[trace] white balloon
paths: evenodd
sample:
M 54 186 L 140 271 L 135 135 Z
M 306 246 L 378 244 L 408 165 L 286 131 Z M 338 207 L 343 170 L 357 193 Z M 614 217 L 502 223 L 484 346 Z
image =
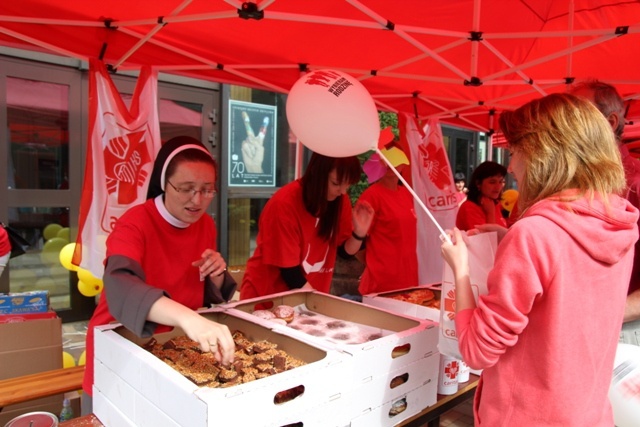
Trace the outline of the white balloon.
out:
M 374 101 L 364 86 L 352 76 L 335 70 L 317 70 L 304 75 L 293 85 L 288 96 L 286 107 L 287 118 L 292 131 L 303 144 L 313 151 L 331 157 L 346 157 L 361 154 L 376 148 L 380 132 L 378 113 Z
M 640 383 L 640 347 L 628 344 L 619 343 L 615 358 L 613 375 L 609 392 L 609 398 L 613 410 L 615 426 L 619 427 L 635 427 L 640 426 L 640 393 L 637 388 Z

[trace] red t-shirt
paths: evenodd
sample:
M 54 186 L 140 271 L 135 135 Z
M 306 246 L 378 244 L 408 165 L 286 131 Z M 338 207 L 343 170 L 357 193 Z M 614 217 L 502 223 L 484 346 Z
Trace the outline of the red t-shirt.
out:
M 461 230 L 467 231 L 473 229 L 477 225 L 486 224 L 487 222 L 486 216 L 481 206 L 467 199 L 459 208 L 456 220 L 456 227 Z M 507 227 L 507 223 L 502 214 L 500 204 L 496 202 L 495 211 L 496 224 Z
M 350 237 L 352 230 L 352 208 L 347 194 L 342 196 L 341 216 L 337 233 L 337 238 L 330 241 L 320 238 L 317 233 L 318 219 L 306 210 L 303 203 L 301 182 L 297 180 L 284 186 L 269 200 L 259 218 L 259 232 L 257 238 L 257 246 L 253 255 L 248 261 L 243 279 L 240 296 L 242 300 L 290 290 L 281 276 L 280 268 L 293 267 L 302 265 L 308 282 L 318 291 L 329 293 L 334 270 L 337 247 Z
M 8 235 L 4 227 L 0 226 L 0 256 L 3 256 L 11 252 L 11 245 L 9 240 Z
M 401 186 L 396 190 L 389 189 L 376 182 L 361 194 L 360 200 L 370 203 L 375 212 L 373 221 L 368 233 L 365 250 L 366 266 L 360 281 L 359 291 L 362 295 L 416 286 L 419 284 L 418 275 L 417 252 L 417 219 L 414 207 L 413 197 L 405 187 Z
M 195 223 L 186 228 L 178 228 L 171 225 L 160 215 L 152 198 L 130 209 L 117 221 L 107 240 L 107 258 L 113 255 L 120 255 L 130 258 L 140 264 L 146 276 L 145 284 L 162 289 L 171 299 L 194 310 L 204 306 L 204 281 L 200 280 L 199 269 L 190 264 L 199 259 L 206 248 L 216 249 L 216 233 L 215 224 L 210 216 L 205 214 Z M 93 381 L 93 347 L 94 327 L 111 323 L 116 320 L 109 311 L 104 291 L 88 325 L 86 348 L 86 370 L 82 388 L 90 394 Z M 147 313 L 139 313 L 146 317 L 149 308 L 144 301 L 127 301 L 126 309 L 134 311 L 145 306 Z M 161 325 L 155 332 L 164 332 L 170 328 Z

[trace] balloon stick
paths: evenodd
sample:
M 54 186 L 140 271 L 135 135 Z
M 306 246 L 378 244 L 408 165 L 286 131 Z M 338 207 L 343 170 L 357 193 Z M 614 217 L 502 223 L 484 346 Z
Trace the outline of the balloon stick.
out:
M 452 241 L 438 223 L 429 210 L 407 182 L 406 181 L 397 170 L 384 155 L 379 148 L 376 147 L 375 150 L 393 172 L 409 191 L 412 195 L 415 200 L 420 206 L 428 216 L 440 232 L 441 234 L 440 238 L 448 243 L 452 244 Z

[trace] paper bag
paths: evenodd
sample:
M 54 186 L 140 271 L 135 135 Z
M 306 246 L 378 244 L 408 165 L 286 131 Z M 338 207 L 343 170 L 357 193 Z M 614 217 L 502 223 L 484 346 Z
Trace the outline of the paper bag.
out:
M 470 280 L 476 302 L 479 295 L 487 294 L 487 278 L 489 271 L 493 268 L 497 246 L 497 232 L 484 233 L 468 236 L 463 231 L 463 236 L 467 245 L 469 261 Z M 455 326 L 455 299 L 454 276 L 450 266 L 445 262 L 443 272 L 440 315 L 438 349 L 440 353 L 458 359 L 463 359 L 459 350 Z

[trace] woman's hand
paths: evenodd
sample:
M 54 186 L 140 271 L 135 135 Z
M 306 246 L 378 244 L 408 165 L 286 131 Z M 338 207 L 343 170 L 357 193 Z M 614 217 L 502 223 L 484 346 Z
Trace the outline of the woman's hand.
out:
M 234 360 L 235 346 L 232 335 L 226 325 L 211 321 L 194 311 L 191 311 L 192 315 L 189 316 L 185 315 L 180 319 L 180 326 L 188 337 L 199 343 L 200 347 L 203 352 L 211 352 L 217 361 L 226 366 L 230 365 Z
M 228 326 L 211 321 L 197 312 L 165 296 L 163 296 L 154 303 L 151 307 L 146 320 L 170 326 L 177 326 L 181 328 L 187 336 L 198 343 L 204 352 L 212 352 L 217 360 L 225 366 L 231 364 L 233 361 L 235 349 L 235 345 Z
M 453 231 L 448 233 L 452 243 L 444 241 L 441 247 L 441 252 L 444 259 L 451 268 L 455 277 L 461 277 L 469 274 L 468 251 L 461 232 L 458 228 L 454 228 Z
M 483 210 L 486 216 L 487 215 L 488 215 L 495 212 L 495 201 L 492 199 L 484 196 L 480 196 L 479 203 Z
M 202 259 L 193 262 L 192 265 L 199 268 L 200 276 L 200 280 L 204 280 L 207 275 L 213 280 L 217 277 L 221 276 L 227 269 L 227 265 L 221 254 L 211 249 L 206 249 L 202 254 Z
M 373 220 L 374 214 L 374 209 L 368 202 L 364 201 L 357 201 L 352 211 L 352 218 L 353 230 L 355 234 L 362 237 L 366 236 Z

